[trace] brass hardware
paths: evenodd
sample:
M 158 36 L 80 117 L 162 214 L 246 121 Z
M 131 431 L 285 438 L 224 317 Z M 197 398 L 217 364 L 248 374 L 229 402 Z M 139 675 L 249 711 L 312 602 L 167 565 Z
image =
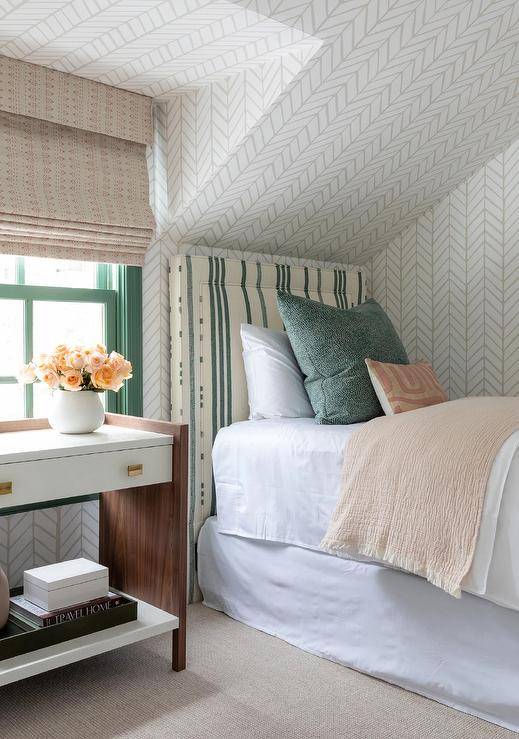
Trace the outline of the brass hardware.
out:
M 143 474 L 143 465 L 141 464 L 136 464 L 134 465 L 129 465 L 127 469 L 128 469 L 128 476 L 138 476 Z
M 12 489 L 12 482 L 2 482 L 4 483 L 0 483 L 0 495 L 5 495 L 12 494 L 13 490 Z

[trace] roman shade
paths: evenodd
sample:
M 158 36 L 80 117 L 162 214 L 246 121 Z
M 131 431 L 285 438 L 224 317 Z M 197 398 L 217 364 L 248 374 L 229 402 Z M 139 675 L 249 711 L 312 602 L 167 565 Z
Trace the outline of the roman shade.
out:
M 5 253 L 141 265 L 153 233 L 154 221 L 149 202 L 149 187 L 145 148 L 152 140 L 151 105 L 150 98 L 63 73 L 0 56 L 0 252 Z

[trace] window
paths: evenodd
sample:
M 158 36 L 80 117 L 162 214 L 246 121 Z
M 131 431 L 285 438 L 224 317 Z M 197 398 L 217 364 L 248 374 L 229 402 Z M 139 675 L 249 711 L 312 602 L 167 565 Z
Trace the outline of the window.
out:
M 142 339 L 141 268 L 27 257 L 0 255 L 0 335 L 2 342 L 0 357 L 0 419 L 47 416 L 49 390 L 39 383 L 24 386 L 18 385 L 16 376 L 20 365 L 39 353 L 51 350 L 58 343 L 75 343 L 94 344 L 101 340 L 110 350 L 115 349 L 126 355 L 134 366 L 134 376 L 118 394 L 107 392 L 102 397 L 108 411 L 142 415 Z

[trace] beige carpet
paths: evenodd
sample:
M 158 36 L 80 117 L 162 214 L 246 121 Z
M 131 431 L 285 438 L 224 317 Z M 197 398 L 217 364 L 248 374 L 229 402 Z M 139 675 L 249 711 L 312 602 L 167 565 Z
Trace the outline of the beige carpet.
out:
M 3 739 L 18 738 L 151 737 L 234 739 L 265 739 L 269 737 L 331 739 L 338 737 L 350 739 L 449 739 L 512 738 L 515 734 L 374 679 L 310 655 L 197 604 L 189 608 L 189 668 L 181 674 L 168 670 L 169 638 L 160 637 L 0 689 L 0 735 Z

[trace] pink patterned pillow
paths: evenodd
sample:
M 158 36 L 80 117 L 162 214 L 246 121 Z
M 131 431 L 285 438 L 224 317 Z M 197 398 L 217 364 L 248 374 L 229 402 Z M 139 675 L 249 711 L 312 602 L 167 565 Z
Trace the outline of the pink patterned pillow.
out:
M 447 401 L 448 397 L 441 386 L 433 369 L 429 363 L 421 361 L 415 364 L 399 364 L 383 363 L 369 359 L 365 359 L 368 370 L 375 392 L 386 415 L 391 415 Z

